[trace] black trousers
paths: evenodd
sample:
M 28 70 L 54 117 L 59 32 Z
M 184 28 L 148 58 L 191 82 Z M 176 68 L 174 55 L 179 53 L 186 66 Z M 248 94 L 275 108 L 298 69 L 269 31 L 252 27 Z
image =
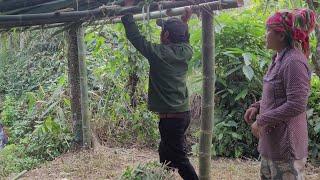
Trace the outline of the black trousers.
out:
M 198 177 L 196 173 L 187 156 L 186 147 L 186 139 L 185 137 L 186 131 L 190 123 L 190 112 L 183 112 L 184 116 L 180 118 L 160 118 L 159 127 L 161 137 L 161 141 L 159 146 L 159 150 L 160 162 L 165 164 L 169 167 L 173 168 L 177 168 L 180 175 L 184 180 L 198 180 Z

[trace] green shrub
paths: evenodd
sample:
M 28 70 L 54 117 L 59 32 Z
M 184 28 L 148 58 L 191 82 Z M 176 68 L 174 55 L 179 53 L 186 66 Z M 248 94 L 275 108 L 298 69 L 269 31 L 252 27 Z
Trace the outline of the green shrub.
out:
M 164 166 L 157 162 L 150 162 L 142 165 L 141 164 L 134 168 L 128 167 L 122 175 L 120 179 L 123 180 L 169 180 L 174 179 L 174 176 L 172 171 L 168 171 Z
M 309 109 L 307 113 L 308 115 L 308 122 L 309 142 L 309 154 L 311 158 L 310 159 L 315 162 L 317 162 L 320 166 L 320 79 L 317 75 L 313 75 L 311 82 L 311 92 L 308 105 L 309 105 Z
M 26 147 L 26 154 L 31 157 L 44 161 L 45 160 L 52 160 L 56 157 L 64 153 L 70 148 L 70 144 L 73 138 L 71 132 L 64 126 L 58 123 L 49 116 L 45 121 L 41 122 L 41 124 L 37 125 L 35 129 L 31 134 L 20 142 Z
M 0 178 L 2 177 L 6 177 L 12 173 L 14 172 L 18 173 L 24 170 L 29 170 L 33 168 L 39 164 L 40 162 L 38 159 L 28 156 L 25 151 L 25 146 L 21 145 L 10 144 L 0 151 Z
M 157 128 L 157 115 L 147 110 L 148 67 L 149 68 L 148 62 L 130 43 L 125 36 L 123 25 L 120 24 L 116 25 L 103 27 L 100 32 L 92 31 L 89 27 L 88 32 L 85 38 L 87 43 L 90 54 L 88 64 L 90 82 L 92 82 L 89 87 L 92 93 L 90 105 L 92 110 L 93 122 L 93 126 L 99 137 L 110 145 L 125 146 L 136 144 L 152 147 L 156 146 L 159 135 Z M 140 29 L 147 34 L 147 38 L 153 38 L 153 41 L 158 41 L 158 37 L 159 30 L 146 24 L 139 24 Z M 153 34 L 150 33 L 150 27 L 152 30 Z

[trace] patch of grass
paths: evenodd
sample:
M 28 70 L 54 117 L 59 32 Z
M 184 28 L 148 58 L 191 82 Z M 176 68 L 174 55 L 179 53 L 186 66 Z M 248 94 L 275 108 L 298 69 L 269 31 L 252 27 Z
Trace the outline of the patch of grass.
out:
M 140 164 L 137 166 L 133 168 L 132 167 L 128 167 L 122 175 L 120 179 L 121 180 L 169 180 L 174 179 L 174 174 L 172 171 L 168 171 L 164 166 L 157 162 L 149 162 L 145 164 Z

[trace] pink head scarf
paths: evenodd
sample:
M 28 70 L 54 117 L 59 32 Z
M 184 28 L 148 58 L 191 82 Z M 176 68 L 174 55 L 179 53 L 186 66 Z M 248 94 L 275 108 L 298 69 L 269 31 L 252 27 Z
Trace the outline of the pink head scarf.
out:
M 285 32 L 289 37 L 292 40 L 301 44 L 302 49 L 305 55 L 308 57 L 310 53 L 309 39 L 309 35 L 313 30 L 315 27 L 315 14 L 312 10 L 308 9 L 294 9 L 296 10 L 288 11 L 276 12 L 275 14 L 269 17 L 266 23 L 267 27 L 275 31 L 281 32 Z

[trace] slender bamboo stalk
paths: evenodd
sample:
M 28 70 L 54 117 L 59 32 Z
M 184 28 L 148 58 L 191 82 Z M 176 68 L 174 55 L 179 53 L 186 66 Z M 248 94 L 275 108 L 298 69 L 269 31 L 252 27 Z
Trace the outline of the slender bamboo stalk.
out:
M 68 51 L 67 55 L 68 59 L 68 75 L 71 98 L 71 109 L 72 115 L 73 129 L 75 142 L 75 146 L 78 147 L 82 146 L 83 139 L 82 124 L 81 120 L 82 116 L 80 103 L 81 103 L 80 79 L 78 55 L 77 29 L 78 25 L 72 25 L 68 31 L 67 39 L 68 43 Z
M 13 178 L 13 180 L 17 180 L 21 178 L 21 177 L 29 171 L 26 170 L 24 170 L 21 172 Z
M 19 37 L 20 41 L 19 46 L 20 50 L 24 49 L 25 45 L 25 42 L 27 34 L 24 32 L 22 32 L 19 34 L 20 38 Z
M 102 5 L 113 4 L 117 5 L 124 4 L 119 1 L 103 0 L 8 0 L 2 1 L 0 0 L 0 12 L 4 12 L 6 15 L 8 11 L 16 11 L 20 12 L 27 11 L 29 10 L 33 12 L 37 11 L 37 8 L 43 8 L 41 9 L 48 8 L 63 8 L 66 4 L 69 5 L 78 5 L 80 9 L 83 8 L 89 9 L 93 7 L 98 7 Z
M 14 48 L 13 36 L 13 32 L 12 32 L 8 34 L 8 50 L 10 53 L 11 54 Z
M 4 11 L 8 11 L 25 7 L 33 6 L 52 1 L 55 1 L 53 0 L 12 0 L 8 1 L 0 1 L 0 12 Z
M 59 23 L 80 22 L 98 20 L 105 17 L 112 17 L 124 15 L 130 13 L 136 14 L 142 12 L 142 8 L 138 6 L 128 7 L 116 7 L 110 6 L 108 7 L 103 7 L 92 10 L 81 11 L 63 12 L 46 13 L 38 14 L 9 15 L 0 15 L 0 28 L 5 29 L 15 27 L 31 26 L 38 25 Z M 197 0 L 193 1 L 181 1 L 161 3 L 162 9 L 169 9 L 179 7 L 194 5 L 198 5 L 202 3 L 207 3 L 209 0 Z M 213 5 L 215 9 L 223 9 L 239 7 L 238 6 L 237 0 L 225 0 L 220 3 Z M 159 3 L 151 3 L 149 7 L 150 11 L 159 11 Z
M 86 59 L 85 61 L 86 51 L 84 39 L 84 30 L 82 26 L 79 26 L 77 30 L 78 53 L 79 65 L 80 79 L 81 99 L 81 103 L 82 121 L 83 141 L 83 145 L 86 149 L 91 147 L 91 139 L 92 141 L 91 135 L 90 122 L 89 113 L 88 92 L 87 72 Z
M 2 53 L 3 45 L 2 37 L 2 33 L 0 31 L 0 53 Z
M 202 12 L 202 37 L 203 45 L 202 43 L 203 65 L 203 89 L 202 108 L 201 131 L 200 139 L 199 166 L 199 176 L 200 180 L 210 180 L 211 158 L 211 154 L 212 136 L 213 130 L 214 108 L 214 73 L 215 75 L 214 66 L 215 61 L 214 58 L 214 51 L 215 45 L 214 47 L 213 16 L 213 12 L 203 7 Z
M 36 14 L 40 13 L 53 12 L 60 9 L 64 9 L 69 7 L 72 6 L 73 2 L 69 0 L 55 0 L 57 1 L 52 1 L 45 3 L 29 7 L 26 7 L 14 9 L 10 11 L 5 12 L 4 14 L 8 15 L 17 14 Z

